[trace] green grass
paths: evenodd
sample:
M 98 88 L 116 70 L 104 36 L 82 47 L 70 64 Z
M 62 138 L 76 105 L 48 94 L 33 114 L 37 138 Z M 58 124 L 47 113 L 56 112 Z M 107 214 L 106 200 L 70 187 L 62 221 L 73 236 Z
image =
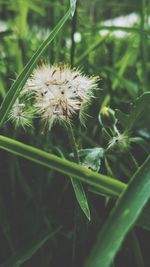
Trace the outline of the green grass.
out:
M 150 186 L 150 126 L 149 112 L 150 94 L 149 90 L 150 84 L 148 78 L 150 74 L 149 56 L 150 42 L 150 28 L 148 21 L 150 10 L 148 1 L 143 0 L 119 3 L 115 0 L 108 3 L 104 1 L 46 0 L 42 1 L 38 0 L 14 0 L 0 1 L 0 10 L 1 20 L 7 25 L 6 30 L 1 28 L 0 20 L 0 79 L 0 178 L 0 267 L 27 267 L 31 266 L 44 267 L 54 266 L 81 267 L 149 267 L 149 250 L 150 212 L 149 208 Z M 70 128 L 55 124 L 50 131 L 44 127 L 37 115 L 31 122 L 33 126 L 25 129 L 15 127 L 8 119 L 14 104 L 34 69 L 43 63 L 49 62 L 50 66 L 54 64 L 64 64 L 81 69 L 86 76 L 99 76 L 98 85 L 90 104 L 86 111 L 85 125 L 81 125 L 77 116 L 72 119 Z M 103 26 L 103 21 L 127 15 L 133 13 L 138 14 L 139 18 L 136 23 L 130 26 L 124 25 Z M 114 111 L 113 116 L 102 112 L 102 108 L 108 106 Z M 122 31 L 125 37 L 118 37 L 113 34 Z M 32 96 L 29 103 L 32 110 Z M 103 36 L 103 30 L 107 30 L 107 34 Z

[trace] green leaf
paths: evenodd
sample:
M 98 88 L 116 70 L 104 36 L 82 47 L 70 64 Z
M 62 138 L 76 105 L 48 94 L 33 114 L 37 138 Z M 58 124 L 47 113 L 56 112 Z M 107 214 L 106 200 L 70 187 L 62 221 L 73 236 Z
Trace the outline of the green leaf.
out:
M 104 153 L 104 149 L 102 148 L 89 148 L 85 149 L 82 149 L 78 151 L 79 156 L 81 164 L 96 172 L 98 172 L 100 168 L 101 163 L 101 159 L 103 158 Z
M 94 148 L 90 148 L 82 149 L 78 150 L 78 154 L 79 158 L 81 164 L 87 167 L 89 167 L 95 171 L 97 171 L 98 173 L 100 166 L 101 162 L 101 158 L 102 160 L 104 153 L 104 149 L 102 148 L 96 147 Z M 73 157 L 73 153 L 71 153 L 70 156 Z M 93 168 L 92 166 L 93 164 Z
M 73 16 L 75 12 L 76 8 L 77 0 L 70 0 L 71 14 Z
M 129 118 L 129 115 L 126 114 L 119 110 L 115 110 L 115 115 L 121 125 L 125 128 L 127 127 Z
M 112 76 L 113 77 L 112 81 L 114 80 L 114 76 L 118 81 L 119 85 L 120 83 L 120 87 L 122 86 L 126 88 L 127 89 L 129 94 L 132 98 L 133 100 L 137 97 L 138 89 L 138 85 L 130 80 L 128 80 L 122 76 L 118 74 L 118 72 L 112 68 L 108 67 L 105 67 L 101 69 L 105 70 L 103 71 L 109 72 Z M 116 89 L 114 85 L 113 87 L 114 91 Z
M 142 165 L 133 176 L 128 186 L 122 195 L 121 195 L 111 213 L 107 221 L 99 235 L 93 250 L 84 267 L 109 267 L 114 259 L 114 258 L 129 230 L 133 227 L 141 212 L 147 201 L 150 196 L 150 157 L 148 157 L 146 161 Z
M 33 242 L 33 241 L 26 247 L 22 249 L 12 256 L 13 257 L 9 259 L 1 265 L 0 266 L 1 267 L 19 267 L 25 262 L 31 258 L 36 252 L 39 249 L 44 245 L 46 241 L 47 241 L 55 235 L 61 228 L 59 227 L 58 229 L 53 232 L 52 231 L 48 231 L 48 232 L 41 235 L 40 236 L 37 240 Z
M 97 27 L 99 30 L 104 30 L 113 31 L 117 31 L 130 32 L 139 34 L 144 35 L 150 36 L 148 35 L 150 35 L 150 31 L 148 30 L 144 30 L 140 28 L 130 27 L 114 26 L 109 26 L 101 25 Z
M 41 45 L 29 61 L 25 67 L 12 86 L 8 92 L 1 106 L 0 111 L 0 127 L 2 127 L 4 122 L 7 117 L 8 114 L 17 98 L 18 97 L 21 90 L 25 84 L 28 78 L 31 74 L 38 61 L 42 55 L 49 45 L 53 40 L 64 24 L 69 17 L 70 17 L 71 9 L 69 9 L 67 13 L 64 16 L 58 23 L 52 31 L 48 37 Z
M 6 92 L 4 88 L 2 80 L 0 80 L 0 93 L 3 99 L 6 95 Z
M 145 93 L 138 98 L 137 97 L 136 101 L 134 105 L 132 105 L 131 110 L 129 114 L 125 114 L 121 111 L 120 110 L 116 110 L 115 114 L 117 119 L 118 119 L 119 123 L 124 127 L 126 132 L 130 132 L 133 128 L 134 126 L 141 118 L 144 114 L 148 115 L 147 114 L 149 108 L 150 98 L 150 92 L 146 92 L 148 93 Z
M 77 202 L 78 200 L 79 205 L 84 213 L 90 222 L 91 218 L 90 211 L 86 195 L 83 187 L 81 182 L 76 180 L 72 178 L 71 179 L 72 185 L 76 196 Z
M 70 177 L 71 181 L 74 191 L 76 198 L 80 207 L 90 222 L 91 218 L 90 211 L 87 198 L 82 184 L 81 182 L 74 179 Z M 58 148 L 56 148 L 57 151 L 62 158 L 65 158 L 63 152 Z
M 22 188 L 22 190 L 24 193 L 27 199 L 32 199 L 33 197 L 33 193 L 29 185 L 28 184 L 28 183 L 22 172 L 20 167 L 19 162 L 15 156 L 14 161 L 14 166 L 16 171 L 16 175 L 21 188 Z
M 95 42 L 92 42 L 92 43 L 80 56 L 76 61 L 76 62 L 77 67 L 79 63 L 80 64 L 84 59 L 88 59 L 87 58 L 93 50 L 94 50 L 104 44 L 104 43 L 108 38 L 110 35 L 110 34 L 105 35 L 107 36 L 99 37 L 98 35 L 98 41 L 97 38 Z
M 145 113 L 148 111 L 150 100 L 150 92 L 146 92 L 148 93 L 145 93 L 138 98 L 137 99 L 135 105 L 133 106 L 131 111 L 130 114 L 127 127 L 126 126 L 126 131 L 130 132 L 134 126 L 137 121 L 141 119 L 141 118 L 144 114 Z
M 107 191 L 107 193 L 115 196 L 119 196 L 122 191 L 126 188 L 126 184 L 122 182 L 105 175 L 91 171 L 84 167 L 75 163 L 69 161 L 65 159 L 60 158 L 55 155 L 48 153 L 36 148 L 17 141 L 8 137 L 0 136 L 0 148 L 12 153 L 20 156 L 30 160 L 44 166 L 60 172 L 64 174 L 98 188 L 102 191 L 104 188 L 105 194 Z
M 2 230 L 9 245 L 11 252 L 14 253 L 15 249 L 15 247 L 12 240 L 11 233 L 11 228 L 10 221 L 7 214 L 7 209 L 5 203 L 3 199 L 3 197 L 0 193 L 0 226 Z

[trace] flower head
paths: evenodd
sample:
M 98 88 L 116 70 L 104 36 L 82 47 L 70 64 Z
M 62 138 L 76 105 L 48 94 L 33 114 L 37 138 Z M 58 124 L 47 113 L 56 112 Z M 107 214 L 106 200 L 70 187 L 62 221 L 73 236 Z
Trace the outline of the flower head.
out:
M 73 69 L 73 70 L 66 66 L 55 66 L 43 65 L 34 70 L 32 75 L 27 82 L 22 93 L 26 95 L 31 95 L 33 98 L 33 105 L 36 111 L 36 114 L 40 115 L 45 122 L 49 129 L 58 121 L 59 123 L 67 122 L 71 121 L 75 115 L 79 115 L 80 120 L 82 120 L 85 106 L 90 100 L 92 96 L 92 92 L 96 85 L 97 78 L 90 78 L 82 75 L 81 71 Z
M 16 127 L 19 127 L 20 126 L 24 128 L 26 127 L 30 127 L 32 126 L 31 122 L 32 118 L 32 113 L 31 111 L 26 109 L 26 107 L 24 103 L 21 103 L 20 104 L 19 99 L 17 99 L 9 115 L 9 120 L 10 120 L 14 123 Z
M 127 135 L 121 134 L 117 134 L 119 135 L 115 136 L 110 140 L 108 148 L 109 149 L 113 150 L 117 152 L 126 152 L 129 148 L 130 143 L 129 142 L 129 137 Z

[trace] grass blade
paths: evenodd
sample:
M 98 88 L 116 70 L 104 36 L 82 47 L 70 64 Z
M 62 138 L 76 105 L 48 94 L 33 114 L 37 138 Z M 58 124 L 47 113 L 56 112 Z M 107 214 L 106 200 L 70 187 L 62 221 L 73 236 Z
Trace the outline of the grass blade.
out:
M 132 104 L 131 109 L 129 114 L 126 114 L 120 111 L 121 110 L 116 110 L 116 116 L 119 121 L 125 129 L 125 132 L 130 133 L 134 127 L 137 122 L 149 112 L 150 93 L 150 92 L 147 92 L 143 94 L 140 97 L 136 98 L 136 100 L 134 104 Z
M 12 239 L 11 234 L 11 229 L 10 222 L 8 218 L 6 206 L 3 200 L 3 196 L 1 194 L 0 197 L 0 224 L 1 230 L 2 230 L 9 245 L 11 252 L 14 253 L 15 249 Z
M 73 17 L 74 13 L 75 13 L 77 0 L 70 0 L 71 13 Z
M 34 68 L 41 56 L 55 37 L 64 24 L 70 16 L 71 12 L 71 9 L 69 9 L 67 13 L 64 16 L 58 23 L 48 37 L 41 45 L 29 61 L 25 67 L 12 86 L 8 92 L 1 106 L 0 111 L 0 127 L 2 127 L 4 122 L 7 117 L 7 116 L 19 94 L 21 90 L 25 84 L 28 78 L 32 72 Z
M 72 185 L 76 196 L 76 198 L 78 202 L 80 207 L 86 216 L 89 221 L 91 220 L 90 210 L 89 207 L 88 202 L 84 189 L 82 185 L 82 183 L 79 183 L 81 182 L 71 178 Z
M 44 166 L 60 172 L 65 174 L 71 177 L 81 181 L 98 188 L 102 191 L 104 189 L 105 193 L 109 195 L 119 196 L 122 191 L 126 188 L 126 184 L 122 182 L 112 178 L 92 171 L 82 166 L 64 159 L 58 157 L 52 154 L 43 151 L 34 147 L 25 144 L 10 138 L 2 136 L 0 136 L 0 148 L 10 152 L 17 155 L 25 158 Z
M 128 231 L 132 228 L 140 214 L 150 195 L 150 156 L 144 163 L 137 171 L 132 178 L 127 188 L 121 196 L 115 206 L 108 220 L 100 234 L 93 250 L 90 256 L 85 265 L 85 267 L 100 267 L 98 266 L 108 267 L 110 266 Z
M 91 52 L 100 46 L 104 44 L 104 43 L 108 38 L 110 35 L 111 34 L 107 34 L 107 35 L 101 38 L 97 38 L 99 39 L 97 40 L 88 47 L 84 52 L 76 61 L 76 65 L 77 65 L 83 61 L 84 59 L 88 57 Z
M 90 210 L 89 207 L 88 202 L 83 186 L 81 182 L 71 178 L 72 177 L 70 177 L 73 188 L 75 195 L 77 201 L 81 209 L 84 213 L 89 221 L 91 220 Z M 65 158 L 63 152 L 58 149 L 57 150 L 57 151 L 59 154 L 61 158 Z
M 110 26 L 101 25 L 95 29 L 99 29 L 100 31 L 103 30 L 114 31 L 118 31 L 129 32 L 138 34 L 145 35 L 149 36 L 150 35 L 150 31 L 148 30 L 144 30 L 140 28 L 130 27 L 114 26 Z
M 22 266 L 22 264 L 28 260 L 35 254 L 37 250 L 41 248 L 45 243 L 47 241 L 55 235 L 61 228 L 59 226 L 59 228 L 54 231 L 55 232 L 50 231 L 39 237 L 38 240 L 37 240 L 33 242 L 28 246 L 26 248 L 22 249 L 19 251 L 14 255 L 7 261 L 3 263 L 0 267 L 18 267 Z
M 133 128 L 136 122 L 140 120 L 142 116 L 143 116 L 147 113 L 145 112 L 149 112 L 149 106 L 150 96 L 150 92 L 147 92 L 143 94 L 138 98 L 136 100 L 135 105 L 133 105 L 129 116 L 128 124 L 126 128 L 127 133 L 128 132 L 132 131 Z
M 141 37 L 140 43 L 141 49 L 141 56 L 142 72 L 142 80 L 143 92 L 146 91 L 148 91 L 148 79 L 147 66 L 148 60 L 147 62 L 148 55 L 147 38 L 147 36 L 143 35 L 139 36 Z M 141 16 L 141 30 L 143 31 L 145 30 L 146 14 L 146 2 L 145 0 L 141 0 L 141 6 L 140 10 Z

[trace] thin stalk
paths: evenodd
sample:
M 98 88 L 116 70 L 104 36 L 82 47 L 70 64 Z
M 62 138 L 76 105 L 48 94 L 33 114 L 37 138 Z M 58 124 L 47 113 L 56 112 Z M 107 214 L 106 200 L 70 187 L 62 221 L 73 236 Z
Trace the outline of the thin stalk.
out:
M 133 256 L 136 266 L 137 267 L 143 267 L 145 266 L 141 250 L 139 242 L 135 231 L 133 230 L 132 230 L 129 236 L 129 246 L 130 246 L 129 248 L 132 252 Z
M 76 10 L 72 20 L 72 25 L 71 40 L 71 45 L 70 58 L 70 62 L 72 68 L 74 65 L 75 48 L 75 44 L 74 35 L 76 31 L 77 25 L 77 8 L 76 6 Z
M 15 252 L 15 247 L 13 243 L 13 241 L 11 235 L 11 229 L 9 220 L 7 214 L 7 210 L 5 204 L 3 200 L 3 197 L 1 193 L 0 195 L 0 212 L 1 210 L 0 215 L 0 226 L 4 234 L 7 241 L 12 254 L 12 256 Z
M 135 158 L 132 154 L 132 153 L 129 152 L 128 157 L 129 155 L 129 161 L 132 167 L 134 172 L 139 168 L 139 166 Z
M 75 202 L 74 218 L 74 223 L 73 221 L 74 225 L 73 237 L 72 248 L 72 267 L 76 266 L 75 265 L 76 251 L 77 235 L 77 230 L 78 220 L 78 216 L 79 208 L 78 210 L 77 206 Z
M 147 65 L 147 36 L 143 35 L 141 35 L 141 41 L 140 39 L 141 45 L 141 58 L 143 79 L 142 82 L 143 87 L 143 91 L 147 91 L 148 87 L 148 82 Z M 145 13 L 146 7 L 146 0 L 141 0 L 141 30 L 144 31 L 145 29 L 145 25 L 146 17 L 145 15 L 146 11 Z
M 72 256 L 72 267 L 75 267 L 76 265 L 76 261 L 75 261 L 78 248 L 77 241 L 81 239 L 81 238 L 80 234 L 78 237 L 78 230 L 77 232 L 78 227 L 81 223 L 81 222 L 78 217 L 79 211 L 80 213 L 79 207 L 75 201 L 74 218 L 74 226 L 73 239 Z M 73 181 L 75 180 L 71 178 L 72 186 L 73 186 L 76 197 L 81 209 L 84 211 L 83 207 L 82 206 L 82 201 L 84 201 L 86 196 L 85 197 L 84 189 L 79 181 Z M 73 150 L 74 158 L 75 162 L 79 164 L 80 163 L 79 159 L 78 150 L 75 138 L 73 129 L 71 124 L 69 122 L 69 130 L 68 132 L 71 145 Z M 79 191 L 80 193 L 80 198 L 79 195 Z M 88 206 L 88 203 L 87 204 Z
M 92 43 L 90 47 L 86 48 L 88 49 L 84 51 L 82 55 L 81 53 L 81 56 L 77 59 L 75 63 L 77 64 L 75 65 L 77 65 L 82 62 L 85 58 L 87 58 L 90 53 L 94 50 L 101 46 L 102 45 L 103 45 L 110 35 L 110 34 L 109 32 L 106 36 L 102 37 L 97 40 L 95 41 L 97 42 Z
M 7 93 L 5 89 L 4 88 L 4 84 L 1 78 L 0 83 L 0 94 L 2 97 L 4 99 Z
M 46 20 L 47 25 L 50 25 L 52 29 L 54 27 L 55 23 L 55 17 L 57 16 L 56 11 L 57 13 L 57 8 L 56 10 L 54 5 L 47 7 L 47 22 Z M 56 45 L 55 41 L 53 42 L 52 43 L 48 50 L 48 54 L 50 58 L 50 63 L 53 64 L 54 64 L 55 60 L 55 51 L 56 53 L 55 49 Z
M 79 135 L 77 136 L 82 137 L 82 139 L 86 141 L 88 145 L 95 147 L 98 147 L 100 145 L 94 141 L 84 133 L 80 130 L 76 130 L 76 128 L 74 131 L 76 135 Z
M 68 132 L 68 134 L 71 146 L 73 151 L 74 157 L 75 162 L 78 163 L 80 162 L 78 153 L 78 149 L 75 138 L 74 132 L 72 127 L 69 121 L 68 123 L 69 127 Z

